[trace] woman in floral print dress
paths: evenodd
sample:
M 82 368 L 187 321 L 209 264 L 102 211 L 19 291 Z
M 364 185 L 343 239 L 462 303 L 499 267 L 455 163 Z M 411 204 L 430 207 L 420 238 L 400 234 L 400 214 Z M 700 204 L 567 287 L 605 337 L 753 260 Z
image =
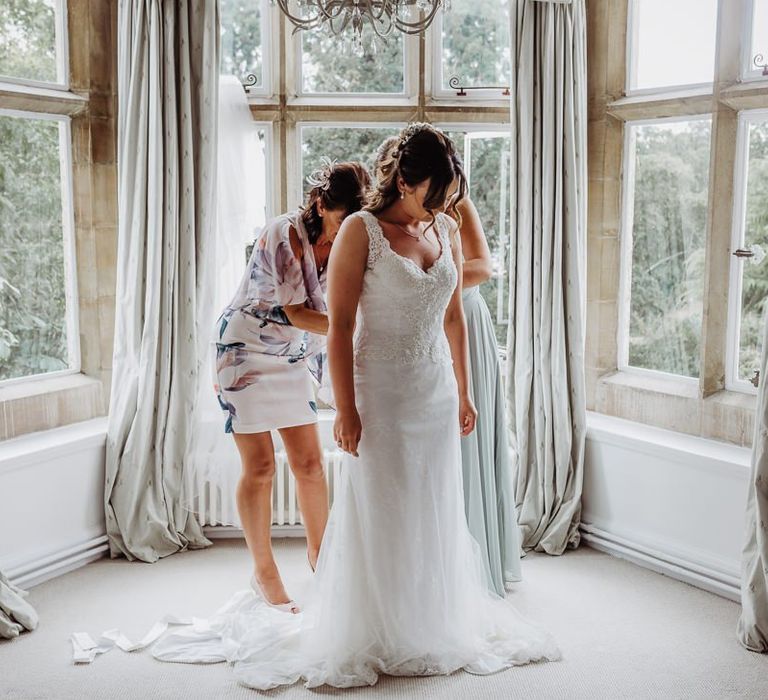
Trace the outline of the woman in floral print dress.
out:
M 324 472 L 311 373 L 321 381 L 328 321 L 324 299 L 325 269 L 332 244 L 344 217 L 360 209 L 370 180 L 364 167 L 358 163 L 328 164 L 312 176 L 307 206 L 294 213 L 281 215 L 268 223 L 256 241 L 247 269 L 235 295 L 217 321 L 217 391 L 220 404 L 227 413 L 226 430 L 232 432 L 244 466 L 237 490 L 238 512 L 254 564 L 253 587 L 267 603 L 293 613 L 299 610 L 285 591 L 271 550 L 271 498 L 275 461 L 271 430 L 278 429 L 297 483 L 297 494 L 306 529 L 309 563 L 314 569 L 328 515 L 328 494 Z

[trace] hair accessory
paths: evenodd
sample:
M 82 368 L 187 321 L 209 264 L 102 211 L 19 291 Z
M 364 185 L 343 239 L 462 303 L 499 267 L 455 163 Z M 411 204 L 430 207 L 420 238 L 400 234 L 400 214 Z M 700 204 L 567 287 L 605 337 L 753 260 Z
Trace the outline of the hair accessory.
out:
M 323 157 L 321 160 L 321 167 L 313 171 L 306 179 L 307 184 L 314 188 L 318 188 L 325 192 L 330 188 L 330 179 L 337 162 L 333 160 Z
M 410 140 L 415 135 L 431 127 L 428 123 L 416 122 L 411 124 L 410 124 L 403 129 L 400 134 L 400 141 L 397 149 L 399 155 Z

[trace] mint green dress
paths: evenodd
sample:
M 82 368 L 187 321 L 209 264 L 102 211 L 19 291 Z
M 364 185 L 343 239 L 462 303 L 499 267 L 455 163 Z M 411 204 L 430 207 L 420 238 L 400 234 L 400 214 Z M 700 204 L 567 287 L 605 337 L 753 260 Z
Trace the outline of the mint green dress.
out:
M 468 330 L 471 397 L 478 412 L 476 429 L 461 441 L 465 510 L 470 531 L 481 548 L 489 588 L 502 597 L 505 593 L 504 583 L 521 580 L 521 544 L 513 488 L 512 464 L 510 460 L 505 413 L 504 393 L 493 322 L 488 308 L 480 293 L 478 286 L 463 290 L 463 301 Z

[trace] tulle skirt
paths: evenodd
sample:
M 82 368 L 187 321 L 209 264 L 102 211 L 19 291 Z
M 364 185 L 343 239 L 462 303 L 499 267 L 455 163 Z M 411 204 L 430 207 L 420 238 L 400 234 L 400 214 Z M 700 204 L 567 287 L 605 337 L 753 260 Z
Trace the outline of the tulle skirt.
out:
M 452 367 L 425 359 L 412 365 L 359 359 L 356 372 L 356 396 L 364 430 L 357 459 L 347 455 L 309 596 L 299 602 L 304 610 L 297 616 L 270 609 L 248 590 L 237 595 L 210 620 L 160 639 L 152 653 L 164 661 L 201 662 L 232 661 L 239 681 L 258 690 L 303 681 L 308 688 L 327 684 L 339 687 L 373 685 L 380 674 L 417 675 L 449 674 L 460 669 L 483 675 L 533 661 L 560 657 L 552 636 L 522 617 L 509 603 L 487 590 L 480 549 L 467 528 L 463 499 L 457 392 Z

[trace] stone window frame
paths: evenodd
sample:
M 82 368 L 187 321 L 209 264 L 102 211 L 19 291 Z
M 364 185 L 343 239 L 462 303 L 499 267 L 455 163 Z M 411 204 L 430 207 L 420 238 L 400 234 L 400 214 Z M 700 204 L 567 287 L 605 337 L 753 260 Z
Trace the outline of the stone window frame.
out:
M 90 0 L 61 0 L 67 31 L 59 43 L 66 51 L 66 69 L 63 82 L 47 84 L 26 80 L 0 79 L 0 108 L 17 111 L 63 116 L 69 118 L 73 206 L 77 316 L 79 321 L 80 368 L 78 372 L 36 376 L 0 384 L 0 440 L 101 416 L 106 413 L 110 386 L 114 323 L 117 231 L 116 90 L 117 1 L 94 2 Z
M 588 175 L 589 180 L 586 378 L 588 408 L 597 412 L 681 432 L 743 445 L 752 443 L 756 396 L 725 388 L 735 170 L 739 113 L 748 110 L 768 108 L 768 81 L 741 75 L 745 60 L 744 38 L 752 0 L 730 0 L 719 3 L 716 44 L 715 81 L 710 85 L 626 94 L 628 23 L 631 0 L 591 0 L 587 3 L 589 140 Z M 618 370 L 623 158 L 625 123 L 633 121 L 712 114 L 712 127 L 707 222 L 704 303 L 699 381 Z
M 266 166 L 278 175 L 269 193 L 267 216 L 292 209 L 299 204 L 296 193 L 300 191 L 301 172 L 295 156 L 300 146 L 300 124 L 305 123 L 331 125 L 353 122 L 362 126 L 375 126 L 379 123 L 426 121 L 446 127 L 474 123 L 480 130 L 484 125 L 495 126 L 509 124 L 509 98 L 502 95 L 501 91 L 464 97 L 448 96 L 433 87 L 437 37 L 434 26 L 429 29 L 424 37 L 406 37 L 406 86 L 411 85 L 411 92 L 406 94 L 365 96 L 352 94 L 328 95 L 302 94 L 299 89 L 300 71 L 298 67 L 300 34 L 293 34 L 293 26 L 276 7 L 269 7 L 268 19 L 264 24 L 272 34 L 272 60 L 266 62 L 264 70 L 269 72 L 267 83 L 272 89 L 268 92 L 258 91 L 248 97 L 255 124 L 267 130 L 268 158 Z

